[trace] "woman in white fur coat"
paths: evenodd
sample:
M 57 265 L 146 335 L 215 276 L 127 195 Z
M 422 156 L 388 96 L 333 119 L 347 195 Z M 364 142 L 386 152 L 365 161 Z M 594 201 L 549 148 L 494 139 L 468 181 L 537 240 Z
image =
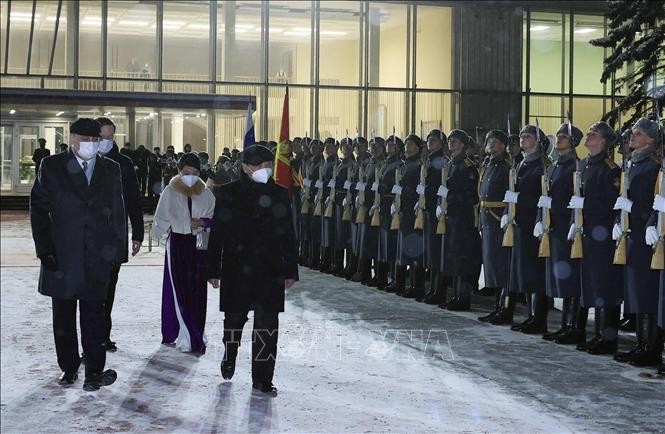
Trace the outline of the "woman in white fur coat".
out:
M 172 179 L 161 195 L 154 215 L 152 236 L 156 238 L 167 235 L 162 298 L 162 344 L 174 345 L 182 351 L 203 354 L 206 348 L 204 334 L 206 317 L 207 287 L 205 271 L 207 239 L 210 229 L 215 206 L 215 197 L 200 178 L 200 161 L 196 153 L 183 154 L 178 163 L 179 174 Z

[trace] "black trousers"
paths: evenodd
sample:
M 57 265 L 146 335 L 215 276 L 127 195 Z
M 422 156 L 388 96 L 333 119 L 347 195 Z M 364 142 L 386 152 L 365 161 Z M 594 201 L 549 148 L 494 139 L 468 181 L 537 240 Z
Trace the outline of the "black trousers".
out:
M 137 171 L 137 178 L 139 186 L 140 192 L 141 190 L 141 195 L 144 196 L 146 195 L 147 183 L 147 179 L 148 175 L 147 172 L 141 171 Z
M 110 336 L 112 325 L 111 313 L 113 307 L 116 288 L 119 273 L 120 269 L 120 264 L 119 264 L 112 267 L 108 288 L 106 301 L 105 306 L 105 323 L 106 325 L 105 342 L 110 341 Z
M 252 378 L 254 383 L 272 382 L 277 352 L 278 330 L 278 312 L 267 312 L 257 308 L 254 312 L 254 318 L 252 344 Z M 223 340 L 225 347 L 225 359 L 234 359 L 237 355 L 240 344 L 243 328 L 248 319 L 248 312 L 226 312 L 224 320 L 224 331 Z
M 105 340 L 104 300 L 78 300 L 80 311 L 81 343 L 86 357 L 85 371 L 86 377 L 95 373 L 101 373 L 104 369 L 106 359 Z M 76 320 L 77 300 L 69 300 L 52 298 L 53 327 L 58 364 L 62 371 L 70 372 L 78 370 L 80 363 Z

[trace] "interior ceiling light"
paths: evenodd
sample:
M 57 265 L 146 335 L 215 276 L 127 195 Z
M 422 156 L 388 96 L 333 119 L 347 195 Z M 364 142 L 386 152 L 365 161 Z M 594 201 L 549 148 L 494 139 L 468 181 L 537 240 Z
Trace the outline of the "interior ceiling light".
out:
M 60 116 L 65 113 L 63 112 L 65 111 L 62 111 L 58 112 L 54 115 L 56 116 Z
M 592 28 L 579 28 L 574 31 L 574 33 L 580 34 L 584 34 L 591 33 L 596 31 L 596 29 Z
M 550 28 L 549 26 L 541 25 L 531 26 L 531 31 L 542 31 L 546 30 Z

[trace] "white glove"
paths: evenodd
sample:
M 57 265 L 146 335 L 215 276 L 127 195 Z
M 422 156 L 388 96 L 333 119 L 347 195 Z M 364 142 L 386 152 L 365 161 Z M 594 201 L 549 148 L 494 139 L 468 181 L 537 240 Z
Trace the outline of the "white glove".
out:
M 358 209 L 359 207 L 359 201 L 360 197 L 358 196 L 356 196 L 355 203 L 355 208 Z
M 336 184 L 336 183 L 335 179 L 333 179 L 329 181 L 328 186 L 329 187 L 331 188 L 335 188 Z
M 504 197 L 503 202 L 516 204 L 518 199 L 519 193 L 508 190 L 507 190 Z
M 351 181 L 345 181 L 343 188 L 346 190 L 350 190 L 352 184 Z
M 393 203 L 391 206 L 391 215 L 393 215 L 397 213 L 397 206 Z
M 654 210 L 661 212 L 665 212 L 665 197 L 660 194 L 657 194 L 654 199 L 653 206 L 652 206 Z
M 544 227 L 542 223 L 540 221 L 536 223 L 533 230 L 533 236 L 536 238 L 540 238 L 544 233 Z
M 501 219 L 500 225 L 501 227 L 501 229 L 505 229 L 508 226 L 509 222 L 509 218 L 508 214 L 504 214 Z
M 304 186 L 309 188 L 310 186 L 311 188 L 311 180 L 307 178 L 303 180 L 303 182 Z
M 357 185 L 357 190 L 360 191 L 365 191 L 366 183 L 362 182 L 359 182 Z
M 374 213 L 376 210 L 376 206 L 372 206 L 369 211 L 369 215 L 374 215 Z
M 346 206 L 348 202 L 347 198 L 346 197 L 343 199 L 342 206 L 345 207 L 346 207 Z
M 448 192 L 449 194 L 449 190 L 448 188 L 444 186 L 440 186 L 437 192 L 437 195 L 443 198 L 447 198 Z
M 425 185 L 421 184 L 419 184 L 416 189 L 417 194 L 419 195 L 423 195 L 425 192 Z
M 420 203 L 418 202 L 417 201 L 414 207 L 414 211 L 416 211 L 417 213 L 418 209 L 420 209 Z
M 618 223 L 614 225 L 612 232 L 612 237 L 614 241 L 616 241 L 620 238 L 623 233 L 623 231 L 620 225 Z
M 437 205 L 436 211 L 436 215 L 437 219 L 440 219 L 442 214 L 443 214 L 443 210 L 441 206 L 442 205 Z
M 398 185 L 394 185 L 391 191 L 391 193 L 398 195 L 401 195 L 402 189 L 402 187 Z
M 572 224 L 569 229 L 567 237 L 568 240 L 571 241 L 574 239 L 575 235 L 577 229 L 575 224 Z
M 378 182 L 374 182 L 372 185 L 371 190 L 375 192 L 378 191 L 379 184 Z
M 645 241 L 647 245 L 651 246 L 655 245 L 658 241 L 659 238 L 657 230 L 655 226 L 649 226 L 646 228 L 645 237 Z
M 579 196 L 573 195 L 570 200 L 569 204 L 567 208 L 572 209 L 583 209 L 584 200 L 585 199 Z
M 551 197 L 547 196 L 540 196 L 537 206 L 538 208 L 542 208 L 551 209 L 552 199 Z
M 317 180 L 315 184 L 316 188 L 322 188 L 323 186 L 323 182 L 321 180 Z
M 630 213 L 632 208 L 633 202 L 630 200 L 626 198 L 622 197 L 618 197 L 614 207 L 615 210 L 623 210 L 629 213 Z

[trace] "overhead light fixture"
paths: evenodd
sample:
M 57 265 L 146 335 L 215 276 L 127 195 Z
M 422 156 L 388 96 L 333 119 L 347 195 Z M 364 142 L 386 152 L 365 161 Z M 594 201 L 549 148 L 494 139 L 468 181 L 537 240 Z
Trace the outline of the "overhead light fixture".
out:
M 273 33 L 280 33 L 284 31 L 284 29 L 280 28 L 271 28 L 273 27 L 269 28 L 269 31 Z M 260 28 L 257 27 L 257 28 L 260 32 Z
M 550 26 L 541 25 L 531 26 L 531 31 L 542 31 L 546 30 L 550 28 Z
M 307 27 L 295 27 L 291 29 L 293 30 L 291 31 L 300 32 L 305 32 L 309 33 L 311 32 L 311 28 Z
M 321 36 L 322 35 L 333 36 L 343 36 L 347 34 L 347 32 L 339 31 L 320 31 Z
M 191 29 L 202 30 L 207 30 L 209 29 L 209 25 L 207 24 L 189 24 L 187 27 Z
M 11 20 L 11 22 L 16 22 L 14 23 L 21 22 L 31 22 L 33 18 L 29 17 L 13 17 L 12 15 Z
M 590 28 L 579 28 L 574 31 L 574 33 L 581 34 L 585 34 L 594 32 L 598 29 Z
M 164 25 L 183 26 L 187 23 L 183 21 L 171 20 L 164 20 L 162 21 Z
M 148 25 L 149 23 L 145 21 L 124 20 L 119 22 L 116 24 L 120 26 L 137 27 L 144 27 Z
M 56 117 L 60 116 L 66 112 L 63 111 L 59 111 L 61 112 L 57 112 L 55 115 Z
M 236 28 L 247 29 L 252 29 L 256 26 L 250 24 L 246 24 L 240 23 L 235 25 Z
M 32 19 L 32 13 L 28 12 L 11 12 L 10 17 L 11 18 L 20 18 L 18 19 L 25 18 Z M 39 19 L 40 15 L 41 14 L 35 14 L 35 20 Z
M 17 112 L 13 109 L 10 109 L 9 114 L 12 115 L 16 113 Z
M 111 114 L 111 112 L 106 112 L 105 111 L 104 116 L 107 116 Z

